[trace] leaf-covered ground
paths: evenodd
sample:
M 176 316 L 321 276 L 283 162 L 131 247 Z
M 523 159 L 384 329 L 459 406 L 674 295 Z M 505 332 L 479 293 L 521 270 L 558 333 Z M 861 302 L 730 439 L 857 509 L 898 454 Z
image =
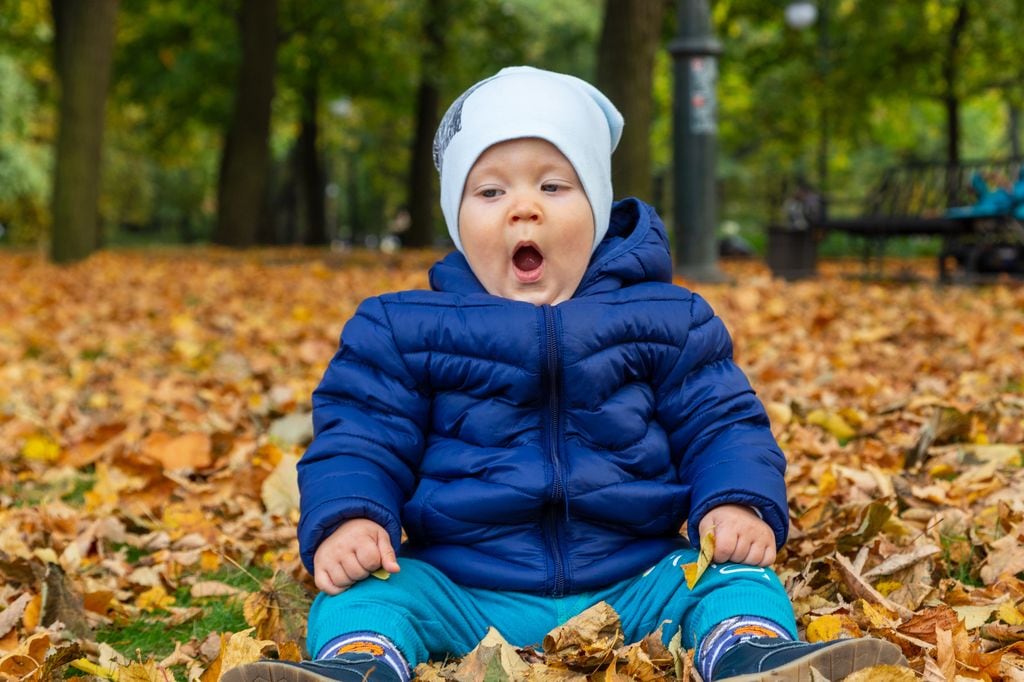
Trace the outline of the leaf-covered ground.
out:
M 82 264 L 59 270 L 32 254 L 0 254 L 0 676 L 39 680 L 72 675 L 144 680 L 197 678 L 213 682 L 222 670 L 265 654 L 298 659 L 311 587 L 297 559 L 294 465 L 309 434 L 309 395 L 335 348 L 340 327 L 363 297 L 383 291 L 426 286 L 426 269 L 438 254 L 371 255 L 284 250 L 249 252 L 171 251 L 100 253 Z M 863 282 L 845 275 L 858 267 L 827 265 L 820 279 L 795 284 L 772 280 L 759 264 L 725 265 L 737 284 L 700 287 L 734 334 L 737 359 L 768 406 L 777 435 L 790 460 L 791 539 L 776 565 L 792 596 L 803 633 L 809 640 L 871 634 L 900 644 L 917 674 L 927 680 L 1024 679 L 1024 287 L 1005 284 L 973 288 Z M 568 632 L 552 632 L 545 646 L 517 652 L 493 638 L 464 660 L 420 668 L 427 679 L 670 679 L 678 673 L 695 680 L 683 650 L 666 650 L 652 641 L 629 648 L 615 632 L 614 613 L 596 612 Z

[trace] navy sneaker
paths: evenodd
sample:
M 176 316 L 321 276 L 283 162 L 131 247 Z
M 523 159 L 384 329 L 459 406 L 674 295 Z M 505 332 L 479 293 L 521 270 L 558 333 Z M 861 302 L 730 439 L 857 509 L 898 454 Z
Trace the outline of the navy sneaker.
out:
M 765 682 L 773 680 L 800 682 L 811 680 L 811 667 L 830 680 L 840 680 L 858 670 L 878 665 L 897 665 L 906 666 L 907 662 L 899 647 L 885 640 L 874 638 L 845 639 L 813 644 L 773 638 L 753 638 L 734 645 L 725 652 L 715 667 L 712 679 L 716 681 L 745 682 Z
M 293 662 L 274 660 L 265 660 L 232 668 L 222 676 L 221 682 L 402 682 L 402 677 L 384 661 L 368 653 L 352 652 L 331 658 L 312 661 Z

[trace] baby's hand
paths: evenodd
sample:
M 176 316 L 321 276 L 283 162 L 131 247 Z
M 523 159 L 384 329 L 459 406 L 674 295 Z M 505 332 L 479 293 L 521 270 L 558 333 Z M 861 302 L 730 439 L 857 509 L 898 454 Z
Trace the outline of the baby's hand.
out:
M 740 505 L 726 504 L 714 508 L 705 515 L 698 526 L 701 538 L 714 529 L 716 545 L 713 560 L 717 563 L 732 562 L 760 566 L 770 566 L 776 558 L 775 535 L 771 529 L 751 508 Z
M 357 582 L 364 579 L 381 567 L 393 574 L 400 570 L 389 536 L 384 528 L 369 519 L 358 518 L 343 522 L 334 532 L 321 542 L 314 555 L 314 581 L 317 588 L 331 596 L 338 594 Z

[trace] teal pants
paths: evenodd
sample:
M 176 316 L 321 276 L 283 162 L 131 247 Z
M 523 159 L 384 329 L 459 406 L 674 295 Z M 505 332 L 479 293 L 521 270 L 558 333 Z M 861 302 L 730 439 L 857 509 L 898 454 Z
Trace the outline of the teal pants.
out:
M 771 570 L 737 564 L 713 564 L 690 591 L 681 566 L 696 559 L 696 549 L 672 552 L 645 573 L 597 590 L 557 598 L 525 593 L 471 588 L 458 585 L 427 563 L 411 559 L 399 559 L 401 571 L 384 581 L 369 577 L 336 596 L 319 595 L 310 608 L 307 647 L 315 657 L 330 640 L 349 632 L 370 631 L 387 637 L 397 646 L 411 667 L 449 655 L 462 657 L 474 648 L 492 625 L 514 646 L 540 645 L 547 632 L 600 601 L 607 602 L 619 613 L 626 642 L 638 641 L 664 623 L 663 634 L 666 643 L 682 627 L 684 647 L 694 648 L 715 625 L 728 618 L 741 615 L 758 616 L 774 620 L 796 637 L 796 625 L 791 604 L 777 576 Z

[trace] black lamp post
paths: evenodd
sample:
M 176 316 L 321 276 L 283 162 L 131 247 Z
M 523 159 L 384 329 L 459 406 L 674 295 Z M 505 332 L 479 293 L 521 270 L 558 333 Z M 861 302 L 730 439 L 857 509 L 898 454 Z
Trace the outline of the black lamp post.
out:
M 723 281 L 725 277 L 719 269 L 716 236 L 717 216 L 716 177 L 717 135 L 717 58 L 722 52 L 722 46 L 712 33 L 707 0 L 677 0 L 678 34 L 668 47 L 674 61 L 673 117 L 674 121 L 674 177 L 675 273 L 689 279 L 706 282 Z
M 819 104 L 818 121 L 817 175 L 818 191 L 820 198 L 820 220 L 827 220 L 829 179 L 828 165 L 829 143 L 829 122 L 828 83 L 831 66 L 830 53 L 830 21 L 832 0 L 799 0 L 786 5 L 785 12 L 786 22 L 795 29 L 804 29 L 816 24 L 818 45 L 817 66 L 821 83 L 821 90 L 817 95 Z

